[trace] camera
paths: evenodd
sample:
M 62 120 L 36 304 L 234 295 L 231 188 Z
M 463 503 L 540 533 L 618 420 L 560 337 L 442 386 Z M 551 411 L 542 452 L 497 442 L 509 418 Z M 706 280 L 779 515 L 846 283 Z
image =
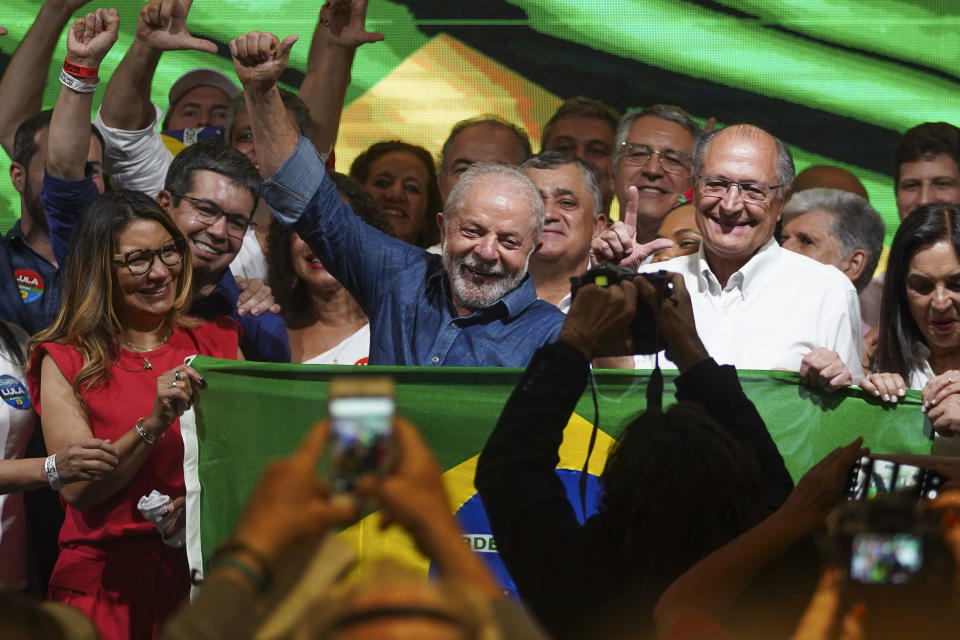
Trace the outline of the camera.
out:
M 637 278 L 643 278 L 654 285 L 661 299 L 668 282 L 665 271 L 649 273 L 638 273 L 628 269 L 605 266 L 599 266 L 590 269 L 582 275 L 571 279 L 571 301 L 575 298 L 578 290 L 585 285 L 594 285 L 604 288 Z M 630 326 L 634 354 L 653 354 L 662 350 L 667 346 L 660 341 L 657 326 L 657 318 L 654 310 L 641 299 L 638 299 L 636 314 Z

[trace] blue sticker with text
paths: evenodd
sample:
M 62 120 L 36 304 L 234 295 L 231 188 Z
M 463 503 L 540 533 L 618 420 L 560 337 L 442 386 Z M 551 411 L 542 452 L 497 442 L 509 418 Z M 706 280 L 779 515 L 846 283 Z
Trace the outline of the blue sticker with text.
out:
M 28 392 L 26 387 L 21 381 L 14 377 L 9 375 L 2 375 L 0 378 L 0 396 L 6 404 L 17 409 L 29 409 L 31 404 Z

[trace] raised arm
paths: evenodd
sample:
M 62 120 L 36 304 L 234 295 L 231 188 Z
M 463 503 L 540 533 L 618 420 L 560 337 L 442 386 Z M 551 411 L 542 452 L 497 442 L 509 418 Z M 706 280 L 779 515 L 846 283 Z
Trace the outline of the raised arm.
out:
M 90 143 L 90 113 L 96 80 L 84 77 L 70 74 L 72 87 L 62 86 L 51 120 L 46 161 L 46 170 L 50 175 L 67 180 L 78 180 L 85 177 L 86 160 Z M 75 21 L 67 33 L 67 62 L 90 71 L 99 67 L 102 61 L 117 40 L 119 25 L 119 18 L 115 9 L 98 9 L 95 13 L 91 13 Z
M 317 149 L 327 154 L 335 143 L 346 90 L 350 80 L 350 73 L 356 49 L 365 44 L 383 40 L 383 35 L 379 33 L 370 33 L 365 30 L 365 23 L 368 0 L 334 0 L 322 6 L 309 53 L 306 74 L 300 88 L 299 95 L 309 109 L 314 125 L 312 140 Z
M 110 127 L 132 131 L 143 129 L 155 121 L 155 110 L 150 99 L 152 83 L 161 55 L 165 51 L 190 49 L 212 53 L 218 53 L 215 43 L 191 37 L 185 23 L 193 0 L 151 0 L 141 8 L 134 41 L 110 79 L 105 92 L 100 114 L 104 124 Z
M 298 135 L 281 100 L 277 86 L 277 80 L 288 65 L 290 50 L 299 37 L 291 34 L 282 41 L 273 34 L 256 31 L 235 38 L 229 45 L 237 75 L 242 85 L 253 132 L 257 145 L 257 157 L 262 175 L 266 177 L 272 176 L 295 150 L 298 144 Z
M 12 158 L 15 132 L 22 122 L 42 109 L 43 92 L 46 84 L 46 71 L 49 67 L 54 49 L 63 30 L 74 12 L 90 0 L 48 0 L 41 8 L 33 24 L 13 55 L 0 82 L 0 144 Z

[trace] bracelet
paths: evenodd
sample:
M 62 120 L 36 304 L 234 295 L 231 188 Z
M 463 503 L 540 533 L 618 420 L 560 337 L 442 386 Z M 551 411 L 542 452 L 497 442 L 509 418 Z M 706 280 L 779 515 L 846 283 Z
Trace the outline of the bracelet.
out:
M 143 428 L 142 424 L 146 418 L 141 417 L 137 421 L 135 428 L 137 432 L 141 439 L 149 445 L 154 445 L 158 441 L 159 437 L 151 434 Z
M 265 575 L 259 573 L 252 567 L 240 560 L 234 557 L 220 557 L 213 560 L 212 567 L 228 567 L 236 571 L 241 574 L 246 578 L 257 593 L 262 593 L 267 587 L 267 579 Z
M 261 553 L 242 542 L 235 540 L 231 540 L 219 547 L 214 553 L 211 566 L 226 565 L 236 569 L 247 577 L 260 593 L 269 586 L 272 580 L 272 575 L 268 561 Z M 260 566 L 258 575 L 250 565 L 232 557 L 224 557 L 235 552 L 241 552 L 254 560 Z M 242 565 L 242 570 L 237 565 Z
M 57 454 L 54 454 L 47 457 L 44 462 L 44 470 L 46 474 L 48 482 L 52 490 L 56 491 L 60 491 L 63 486 L 58 473 L 55 459 Z
M 63 66 L 63 70 L 76 77 L 83 78 L 97 78 L 98 76 L 99 67 L 88 67 L 75 64 L 65 59 Z
M 69 89 L 82 94 L 92 93 L 99 87 L 99 80 L 93 83 L 88 83 L 81 80 L 66 72 L 67 71 L 61 68 L 60 76 L 60 80 L 63 85 Z

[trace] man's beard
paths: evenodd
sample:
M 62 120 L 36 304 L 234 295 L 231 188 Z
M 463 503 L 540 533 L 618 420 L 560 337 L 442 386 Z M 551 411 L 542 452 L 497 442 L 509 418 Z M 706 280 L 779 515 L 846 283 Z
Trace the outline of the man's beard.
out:
M 528 253 L 522 270 L 510 274 L 501 263 L 493 265 L 486 265 L 472 253 L 462 257 L 452 255 L 443 247 L 443 261 L 454 296 L 467 308 L 478 310 L 495 302 L 518 287 L 527 273 L 530 256 Z M 469 268 L 475 272 L 489 276 L 498 277 L 488 284 L 478 285 L 468 280 L 463 273 L 464 268 Z

